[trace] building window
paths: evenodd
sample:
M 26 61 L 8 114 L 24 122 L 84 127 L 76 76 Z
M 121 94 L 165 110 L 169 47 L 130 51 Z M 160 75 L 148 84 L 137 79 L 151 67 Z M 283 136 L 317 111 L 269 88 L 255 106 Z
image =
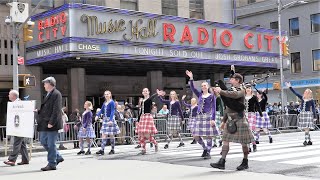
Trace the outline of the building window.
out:
M 138 9 L 137 0 L 120 0 L 120 8 L 122 9 L 126 9 L 131 10 L 138 11 Z
M 0 65 L 2 65 L 2 55 L 0 53 Z
M 270 22 L 270 29 L 278 29 L 278 21 L 274 22 Z
M 291 72 L 294 73 L 300 73 L 301 71 L 301 65 L 300 52 L 295 52 L 297 53 L 291 53 Z
M 13 41 L 11 39 L 10 44 L 11 49 L 13 49 Z
M 178 9 L 177 0 L 162 0 L 162 14 L 167 15 L 178 16 Z
M 44 8 L 53 8 L 54 6 L 54 1 L 50 0 L 46 0 L 42 2 L 41 3 L 39 7 Z M 41 0 L 31 0 L 31 5 L 33 6 L 37 6 L 38 4 Z
M 299 19 L 297 18 L 291 18 L 293 19 L 289 19 L 289 30 L 290 36 L 294 36 L 299 35 Z
M 311 22 L 311 32 L 319 32 L 320 30 L 320 13 L 316 14 L 314 14 L 310 16 Z
M 248 4 L 255 3 L 257 1 L 255 0 L 248 0 L 248 2 L 247 0 Z
M 5 63 L 3 64 L 8 65 L 8 56 L 9 55 L 5 54 Z
M 2 46 L 2 40 L 0 38 L 0 49 Z
M 191 18 L 200 19 L 204 19 L 204 4 L 203 0 L 189 0 L 190 17 Z
M 11 65 L 13 65 L 13 55 L 11 55 Z
M 312 51 L 313 61 L 313 71 L 320 71 L 320 49 L 316 49 L 318 50 L 314 50 Z
M 7 48 L 7 40 L 4 40 L 4 48 Z

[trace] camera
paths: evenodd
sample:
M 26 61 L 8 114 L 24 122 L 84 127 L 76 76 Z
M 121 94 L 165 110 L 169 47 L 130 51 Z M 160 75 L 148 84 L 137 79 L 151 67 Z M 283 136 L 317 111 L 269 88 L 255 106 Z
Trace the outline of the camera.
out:
M 9 25 L 10 25 L 12 21 L 10 16 L 6 16 L 5 21 L 6 24 Z

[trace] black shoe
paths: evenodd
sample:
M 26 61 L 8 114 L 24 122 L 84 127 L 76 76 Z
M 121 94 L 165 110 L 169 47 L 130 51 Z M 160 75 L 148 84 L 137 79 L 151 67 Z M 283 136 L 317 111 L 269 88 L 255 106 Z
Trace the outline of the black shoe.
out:
M 59 163 L 60 163 L 64 161 L 64 159 L 62 158 L 58 159 L 56 161 L 57 166 Z
M 254 141 L 257 143 L 255 144 L 259 144 L 259 141 L 258 140 Z
M 111 155 L 116 153 L 115 152 L 114 150 L 109 150 L 111 151 L 107 154 Z
M 207 150 L 204 150 L 202 155 L 201 156 L 201 157 L 205 157 L 206 153 L 207 155 Z
M 100 151 L 96 152 L 97 155 L 104 155 L 104 151 L 102 150 L 98 150 Z
M 209 152 L 207 152 L 204 156 L 203 158 L 206 159 L 211 159 L 211 156 Z
M 137 154 L 139 155 L 145 155 L 146 154 L 146 150 L 142 150 L 142 151 Z
M 214 168 L 221 169 L 223 169 L 224 171 L 225 167 L 225 159 L 220 158 L 220 160 L 216 163 L 210 163 L 210 166 Z
M 167 143 L 164 147 L 164 149 L 168 149 L 169 145 Z
M 312 142 L 310 141 L 309 140 L 307 145 L 312 145 Z
M 219 143 L 219 147 L 223 146 L 222 145 L 222 140 L 220 140 Z
M 137 149 L 141 148 L 141 145 L 139 144 L 134 148 Z
M 249 152 L 252 152 L 251 147 L 249 147 Z
M 248 159 L 243 159 L 242 163 L 237 167 L 237 170 L 241 171 L 242 170 L 248 169 L 249 168 L 248 163 Z
M 177 146 L 177 148 L 182 147 L 185 145 L 183 142 L 179 142 L 181 143 Z
M 56 167 L 52 167 L 48 165 L 45 167 L 40 169 L 43 171 L 47 171 L 56 170 Z
M 253 152 L 256 152 L 257 150 L 257 146 L 255 145 L 253 145 Z
M 273 141 L 272 137 L 269 137 L 269 143 L 273 143 Z
M 91 151 L 89 150 L 84 154 L 87 155 L 91 155 Z
M 194 140 L 190 143 L 192 144 L 196 144 L 197 143 L 195 139 L 192 139 Z
M 85 154 L 85 151 L 80 151 L 76 154 L 78 155 Z
M 67 148 L 63 146 L 59 146 L 59 150 L 67 150 Z
M 150 148 L 153 148 L 153 143 L 150 143 Z
M 212 147 L 214 148 L 218 146 L 216 145 L 215 143 Z
M 303 144 L 305 146 L 307 146 L 308 145 L 307 141 L 304 141 Z

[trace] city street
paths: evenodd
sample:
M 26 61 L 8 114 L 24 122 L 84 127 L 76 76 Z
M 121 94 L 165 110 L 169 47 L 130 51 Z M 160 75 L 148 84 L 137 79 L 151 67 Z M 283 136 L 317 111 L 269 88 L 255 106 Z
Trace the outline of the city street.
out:
M 233 179 L 236 177 L 242 179 L 279 179 L 283 180 L 318 179 L 320 178 L 320 143 L 320 131 L 313 131 L 311 135 L 313 142 L 312 146 L 303 147 L 304 134 L 300 132 L 296 133 L 273 135 L 274 143 L 270 145 L 266 136 L 262 136 L 257 152 L 249 154 L 249 164 L 250 168 L 246 171 L 241 172 L 235 171 L 236 167 L 240 164 L 242 157 L 240 146 L 236 144 L 232 144 L 230 153 L 227 157 L 226 170 L 222 171 L 211 168 L 208 163 L 219 160 L 220 148 L 214 148 L 211 153 L 213 159 L 209 160 L 203 160 L 200 156 L 202 151 L 199 145 L 191 145 L 189 141 L 185 142 L 185 147 L 177 149 L 178 142 L 173 142 L 167 150 L 163 149 L 164 143 L 160 143 L 159 152 L 155 154 L 153 149 L 148 148 L 149 152 L 144 156 L 137 156 L 138 150 L 134 149 L 135 145 L 120 146 L 116 146 L 116 155 L 106 155 L 99 157 L 95 155 L 85 156 L 77 156 L 76 153 L 80 150 L 68 150 L 60 151 L 66 160 L 59 165 L 57 171 L 45 172 L 40 171 L 40 168 L 46 165 L 46 155 L 44 152 L 34 153 L 30 165 L 10 167 L 0 163 L 0 178 L 25 179 L 32 179 L 39 178 L 39 175 L 48 175 L 45 179 L 63 179 L 67 177 L 78 179 L 105 179 L 110 178 L 129 179 L 173 179 L 210 179 L 222 177 L 226 179 Z M 1 162 L 7 159 L 4 157 L 0 157 Z M 92 153 L 96 152 L 98 148 L 93 148 Z M 108 146 L 105 151 L 108 152 L 110 147 Z

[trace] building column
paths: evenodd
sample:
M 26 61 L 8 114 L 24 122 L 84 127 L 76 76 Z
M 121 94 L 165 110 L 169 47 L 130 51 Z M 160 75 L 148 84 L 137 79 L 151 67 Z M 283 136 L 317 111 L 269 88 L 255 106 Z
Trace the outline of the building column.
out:
M 83 68 L 70 68 L 72 69 L 68 69 L 67 75 L 69 84 L 68 85 L 68 112 L 72 112 L 76 109 L 83 110 L 83 106 L 86 99 L 86 93 L 85 86 L 86 88 L 85 79 L 85 69 Z
M 215 84 L 214 85 L 215 81 L 221 80 L 224 81 L 224 73 L 213 73 L 215 74 L 211 74 L 210 77 L 210 86 L 214 86 Z
M 162 71 L 151 71 L 147 72 L 147 86 L 150 91 L 150 95 L 156 92 L 156 89 L 163 89 L 163 82 Z
M 26 97 L 29 96 L 28 100 L 35 100 L 36 102 L 36 108 L 39 109 L 40 109 L 41 104 L 43 99 L 42 100 L 44 93 L 44 89 L 42 81 L 44 79 L 43 75 L 43 71 L 42 67 L 38 66 L 25 66 L 25 70 L 24 72 L 25 74 L 29 74 L 35 76 L 36 85 L 35 87 L 27 88 L 24 89 L 24 93 L 19 97 L 23 100 L 25 96 Z

